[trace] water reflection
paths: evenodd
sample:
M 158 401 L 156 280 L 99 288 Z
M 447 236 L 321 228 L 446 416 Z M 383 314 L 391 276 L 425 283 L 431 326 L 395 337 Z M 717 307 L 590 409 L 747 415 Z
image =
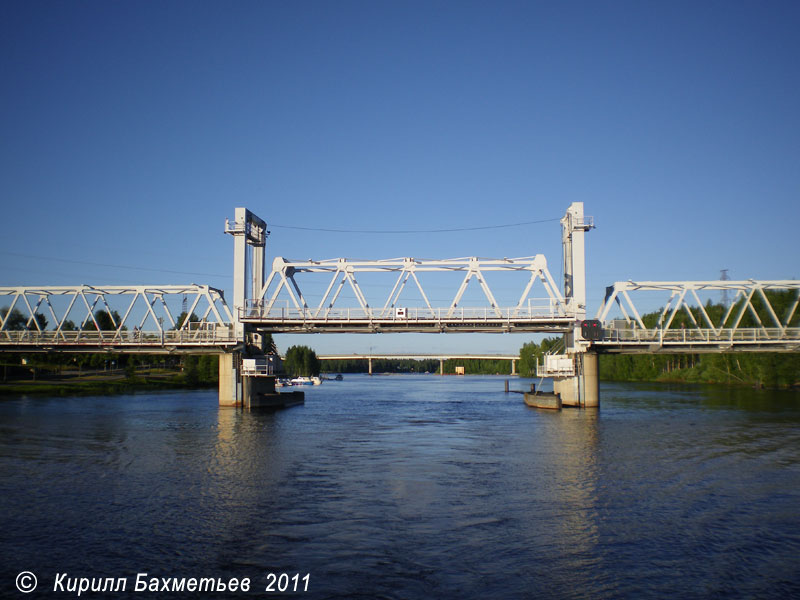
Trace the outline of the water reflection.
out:
M 0 554 L 5 558 L 2 577 L 24 569 L 100 575 L 146 571 L 165 576 L 202 571 L 221 576 L 259 576 L 267 570 L 312 573 L 312 598 L 367 597 L 406 598 L 490 597 L 494 598 L 664 596 L 786 597 L 799 592 L 800 521 L 796 509 L 800 495 L 800 406 L 797 395 L 775 395 L 772 401 L 759 390 L 721 391 L 689 386 L 604 386 L 600 411 L 571 409 L 556 413 L 528 409 L 517 394 L 502 394 L 502 379 L 421 377 L 354 377 L 307 391 L 305 405 L 274 413 L 218 408 L 215 393 L 172 393 L 114 398 L 14 400 L 0 403 Z

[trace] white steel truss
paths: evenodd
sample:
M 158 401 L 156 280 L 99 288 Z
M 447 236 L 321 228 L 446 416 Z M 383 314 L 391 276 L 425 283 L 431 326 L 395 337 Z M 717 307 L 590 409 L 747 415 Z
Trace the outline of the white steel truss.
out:
M 445 331 L 450 325 L 461 331 L 490 330 L 499 331 L 522 327 L 541 330 L 565 330 L 565 324 L 574 320 L 574 305 L 563 298 L 549 272 L 544 255 L 520 258 L 484 259 L 474 257 L 439 260 L 404 258 L 364 261 L 341 258 L 316 261 L 291 261 L 278 256 L 273 262 L 273 268 L 259 294 L 246 302 L 239 314 L 241 321 L 263 326 L 273 331 L 357 331 L 372 330 Z M 434 306 L 417 275 L 424 272 L 463 273 L 463 278 L 447 306 Z M 485 276 L 486 272 L 522 273 L 527 279 L 516 306 L 500 307 Z M 393 287 L 385 289 L 381 306 L 370 306 L 357 278 L 362 273 L 384 273 L 395 274 Z M 310 296 L 301 289 L 297 276 L 302 275 L 328 276 L 327 286 L 318 301 L 310 302 Z M 485 299 L 485 306 L 465 308 L 459 306 L 472 279 L 477 281 Z M 413 307 L 401 306 L 400 297 L 410 281 L 421 297 L 421 305 Z M 339 307 L 335 305 L 346 285 L 353 294 L 358 306 Z M 538 280 L 546 297 L 532 300 L 530 293 Z
M 158 286 L 87 286 L 0 287 L 0 349 L 30 348 L 92 351 L 97 348 L 151 351 L 158 348 L 175 351 L 181 348 L 226 347 L 236 344 L 232 314 L 221 291 L 206 285 L 191 284 Z M 185 310 L 186 316 L 180 324 L 176 321 Z M 98 323 L 98 314 L 103 314 L 105 323 Z
M 755 281 L 710 280 L 712 281 L 618 282 L 607 288 L 605 300 L 597 312 L 597 318 L 604 323 L 604 339 L 593 344 L 601 349 L 605 348 L 610 351 L 640 351 L 687 352 L 739 350 L 754 351 L 800 351 L 800 280 Z M 658 317 L 655 323 L 646 323 L 632 296 L 634 291 L 642 306 L 642 292 L 656 293 L 666 302 L 658 307 Z M 730 304 L 713 307 L 709 299 L 704 305 L 700 293 L 724 292 Z M 776 308 L 776 293 L 783 294 L 783 309 Z M 615 308 L 619 311 L 620 319 L 608 320 Z M 686 319 L 675 319 L 680 314 L 686 314 Z

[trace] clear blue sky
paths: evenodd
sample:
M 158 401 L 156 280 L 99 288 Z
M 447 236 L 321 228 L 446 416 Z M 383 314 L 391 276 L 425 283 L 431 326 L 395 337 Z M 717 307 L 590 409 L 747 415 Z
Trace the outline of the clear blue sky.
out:
M 271 225 L 268 254 L 304 259 L 547 255 L 554 277 L 560 273 L 560 230 L 557 222 L 446 234 L 341 234 L 292 230 L 286 226 L 409 230 L 508 224 L 561 217 L 570 202 L 582 201 L 598 227 L 587 236 L 589 306 L 592 313 L 610 282 L 631 279 L 716 279 L 725 267 L 733 278 L 779 279 L 800 277 L 798 230 L 800 215 L 800 2 L 656 2 L 642 0 L 627 2 L 148 2 L 3 2 L 0 23 L 0 285 L 46 284 L 205 283 L 231 291 L 232 239 L 221 232 L 235 206 L 247 206 Z M 526 336 L 393 336 L 299 339 L 321 351 L 420 350 L 517 351 Z

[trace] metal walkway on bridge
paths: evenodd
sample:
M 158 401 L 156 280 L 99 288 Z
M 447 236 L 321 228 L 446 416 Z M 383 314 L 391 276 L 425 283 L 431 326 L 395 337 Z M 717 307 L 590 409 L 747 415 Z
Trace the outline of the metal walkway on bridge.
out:
M 608 288 L 605 299 L 597 313 L 597 318 L 603 326 L 603 338 L 592 342 L 592 348 L 601 352 L 622 353 L 687 353 L 743 351 L 748 352 L 800 352 L 800 280 L 754 281 L 713 280 L 709 281 L 618 282 Z M 652 312 L 644 315 L 645 307 Z M 616 311 L 620 318 L 612 318 Z

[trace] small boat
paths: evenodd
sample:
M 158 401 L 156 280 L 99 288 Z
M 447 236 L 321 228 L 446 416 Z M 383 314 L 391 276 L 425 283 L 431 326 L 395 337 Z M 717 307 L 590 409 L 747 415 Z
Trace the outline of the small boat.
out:
M 291 384 L 296 386 L 303 385 L 314 385 L 314 380 L 310 377 L 300 376 L 302 377 L 296 377 L 290 380 Z

